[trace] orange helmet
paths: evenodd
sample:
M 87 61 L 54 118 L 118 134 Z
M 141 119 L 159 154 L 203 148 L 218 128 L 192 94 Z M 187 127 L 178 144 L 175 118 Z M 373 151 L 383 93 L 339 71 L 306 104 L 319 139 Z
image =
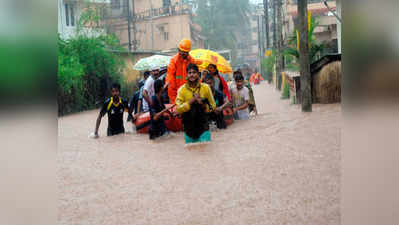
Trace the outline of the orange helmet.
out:
M 188 52 L 191 50 L 191 41 L 188 39 L 184 39 L 180 41 L 178 47 L 181 51 Z

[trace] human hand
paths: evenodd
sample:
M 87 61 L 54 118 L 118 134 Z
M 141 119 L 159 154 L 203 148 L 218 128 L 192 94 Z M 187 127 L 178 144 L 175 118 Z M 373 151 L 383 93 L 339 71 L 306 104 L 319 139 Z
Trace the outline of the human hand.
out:
M 238 111 L 236 108 L 234 108 L 232 109 L 234 114 Z

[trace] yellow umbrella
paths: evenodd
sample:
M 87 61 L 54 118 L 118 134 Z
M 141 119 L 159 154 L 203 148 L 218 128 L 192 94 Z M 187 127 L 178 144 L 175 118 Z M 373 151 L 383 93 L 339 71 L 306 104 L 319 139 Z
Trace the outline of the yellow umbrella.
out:
M 198 65 L 201 71 L 205 69 L 206 69 L 209 64 L 213 64 L 216 65 L 219 72 L 224 74 L 231 73 L 233 72 L 231 67 L 225 58 L 219 54 L 213 51 L 204 49 L 197 49 L 190 51 L 190 53 L 189 53 L 193 58 L 197 59 L 202 60 L 202 64 Z

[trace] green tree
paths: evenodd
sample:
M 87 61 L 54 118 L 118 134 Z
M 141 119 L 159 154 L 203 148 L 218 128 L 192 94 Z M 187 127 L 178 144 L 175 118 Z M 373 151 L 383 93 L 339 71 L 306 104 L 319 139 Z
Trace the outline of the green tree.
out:
M 312 17 L 311 20 L 310 28 L 308 31 L 308 40 L 310 44 L 309 53 L 309 59 L 311 63 L 317 60 L 325 54 L 327 49 L 327 45 L 325 42 L 319 43 L 315 38 L 314 31 L 317 26 L 319 26 L 319 23 L 316 18 Z M 284 50 L 284 54 L 286 57 L 289 56 L 294 56 L 296 60 L 296 62 L 299 62 L 299 52 L 297 46 L 297 39 L 296 30 L 294 30 L 288 41 L 289 46 L 287 46 Z M 289 65 L 288 68 L 299 70 L 299 63 L 291 64 L 286 63 Z
M 211 49 L 233 49 L 233 58 L 234 58 L 237 40 L 236 37 L 243 35 L 247 35 L 250 30 L 249 21 L 250 4 L 248 0 L 192 0 L 191 3 L 194 7 L 194 9 L 196 16 L 192 19 L 202 27 L 201 34 L 207 38 L 205 45 Z
M 88 7 L 82 14 L 78 23 L 77 35 L 67 40 L 58 39 L 58 68 L 57 87 L 58 109 L 59 115 L 95 108 L 99 102 L 103 102 L 109 93 L 109 87 L 112 82 L 118 82 L 123 84 L 122 74 L 125 66 L 122 58 L 113 51 L 116 50 L 123 50 L 117 37 L 112 34 L 106 34 L 101 26 L 100 17 L 96 7 Z M 90 29 L 83 29 L 89 25 Z M 93 28 L 94 24 L 100 25 Z M 91 28 L 93 32 L 88 32 Z

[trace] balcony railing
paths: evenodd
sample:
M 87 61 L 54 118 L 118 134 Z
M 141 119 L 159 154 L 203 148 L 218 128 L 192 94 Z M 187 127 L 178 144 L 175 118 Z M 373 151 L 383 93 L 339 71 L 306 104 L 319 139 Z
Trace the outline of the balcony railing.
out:
M 154 18 L 177 15 L 183 15 L 190 14 L 191 10 L 189 6 L 185 4 L 181 5 L 172 5 L 168 7 L 156 8 L 152 9 L 152 16 Z M 144 12 L 140 12 L 135 14 L 134 19 L 137 21 L 147 20 L 151 18 L 151 14 L 150 12 L 151 10 L 145 10 Z

